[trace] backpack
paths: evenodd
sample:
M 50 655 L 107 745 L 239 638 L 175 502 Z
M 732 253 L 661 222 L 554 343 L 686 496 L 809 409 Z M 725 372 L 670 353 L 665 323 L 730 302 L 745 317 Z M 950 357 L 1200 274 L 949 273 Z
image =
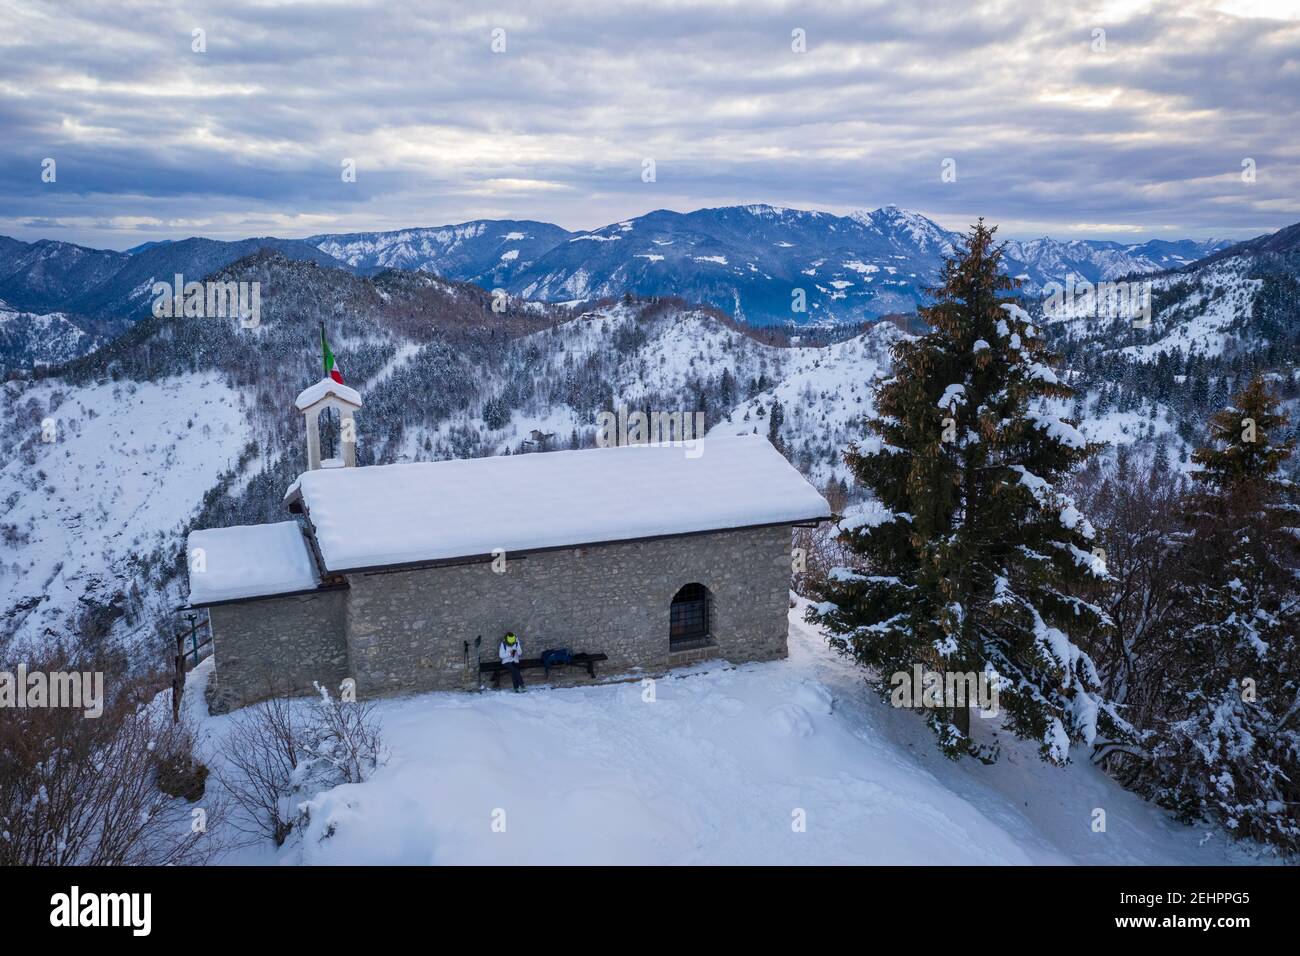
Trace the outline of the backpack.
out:
M 551 666 L 565 665 L 571 663 L 572 659 L 572 652 L 566 648 L 556 648 L 554 649 L 548 649 L 543 651 L 540 658 L 547 677 L 549 678 L 549 671 Z

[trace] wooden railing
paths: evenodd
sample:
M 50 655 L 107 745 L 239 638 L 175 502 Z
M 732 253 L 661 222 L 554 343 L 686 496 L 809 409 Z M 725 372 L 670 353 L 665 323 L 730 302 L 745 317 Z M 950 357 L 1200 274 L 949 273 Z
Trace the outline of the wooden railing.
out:
M 188 612 L 185 616 L 186 620 L 186 628 L 175 633 L 176 650 L 172 683 L 172 706 L 173 722 L 178 724 L 187 672 L 212 653 L 212 635 L 210 619 L 207 613 Z

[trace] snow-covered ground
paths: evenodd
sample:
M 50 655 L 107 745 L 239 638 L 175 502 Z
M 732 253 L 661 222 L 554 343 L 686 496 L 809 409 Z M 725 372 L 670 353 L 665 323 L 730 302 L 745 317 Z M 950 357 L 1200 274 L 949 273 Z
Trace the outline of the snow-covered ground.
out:
M 19 409 L 34 408 L 38 421 L 5 420 L 10 440 L 20 440 L 48 421 L 52 441 L 35 441 L 29 459 L 19 452 L 0 465 L 0 527 L 11 528 L 8 543 L 0 540 L 0 614 L 11 602 L 23 608 L 5 624 L 19 641 L 41 640 L 47 629 L 59 634 L 71 633 L 87 601 L 108 602 L 134 579 L 131 562 L 145 555 L 195 513 L 218 471 L 233 464 L 251 432 L 240 396 L 213 373 L 199 373 L 152 383 L 112 383 L 69 389 L 54 380 L 32 386 L 22 394 Z
M 627 354 L 613 356 L 608 370 L 614 399 L 634 410 L 646 406 L 647 396 L 679 396 L 681 404 L 663 410 L 691 410 L 691 380 L 720 379 L 725 368 L 734 378 L 736 392 L 730 412 L 705 422 L 710 435 L 767 434 L 769 413 L 774 397 L 785 409 L 784 438 L 792 461 L 817 485 L 848 475 L 839 455 L 851 439 L 862 437 L 861 420 L 873 411 L 871 382 L 889 368 L 888 350 L 901 334 L 891 323 L 879 323 L 860 335 L 823 347 L 780 347 L 763 344 L 695 310 L 680 311 L 651 322 L 638 322 L 637 311 L 617 303 L 519 340 L 513 347 L 521 355 L 535 349 L 539 356 L 529 374 L 561 381 L 574 369 L 583 368 L 593 356 L 609 354 L 611 341 L 630 326 L 639 326 L 647 338 Z M 478 407 L 463 409 L 433 429 L 410 428 L 401 449 L 385 449 L 385 455 L 398 462 L 426 459 L 448 445 L 457 429 L 487 437 L 498 454 L 517 447 L 534 429 L 553 434 L 562 448 L 573 430 L 592 430 L 591 416 L 579 415 L 568 403 L 531 400 L 513 409 L 509 424 L 489 432 Z M 746 385 L 761 374 L 770 385 L 744 401 Z M 424 451 L 426 436 L 432 439 L 433 452 Z
M 378 707 L 391 757 L 366 784 L 339 786 L 312 799 L 310 828 L 276 852 L 268 845 L 233 852 L 225 862 L 280 864 L 1202 864 L 1258 862 L 1252 851 L 1209 829 L 1184 827 L 1108 779 L 1079 750 L 1074 764 L 1062 770 L 1043 764 L 1030 747 L 1001 734 L 1004 754 L 996 765 L 948 761 L 936 751 L 931 734 L 915 714 L 894 710 L 867 692 L 855 667 L 837 656 L 802 618 L 802 601 L 790 614 L 790 659 L 735 667 L 714 662 L 658 678 L 651 703 L 640 680 L 564 689 L 533 688 L 530 693 L 438 693 L 382 701 Z M 199 722 L 202 747 L 214 749 L 233 718 L 206 716 L 201 694 L 212 664 L 208 660 L 192 674 L 186 705 Z M 1105 833 L 1092 829 L 1097 809 L 1106 811 Z M 975 719 L 977 734 L 994 734 L 993 722 Z
M 1045 322 L 1056 326 L 1058 331 L 1085 339 L 1116 317 L 1127 321 L 1141 318 L 1135 308 L 1143 300 L 1152 310 L 1144 344 L 1121 347 L 1118 351 L 1141 362 L 1154 361 L 1161 351 L 1217 356 L 1222 354 L 1234 328 L 1250 315 L 1255 297 L 1263 283 L 1258 279 L 1249 277 L 1250 262 L 1235 258 L 1212 264 L 1190 274 L 1168 273 L 1149 280 L 1150 294 L 1144 299 L 1142 295 L 1112 297 L 1094 290 L 1045 302 Z M 1158 304 L 1163 296 L 1167 302 L 1162 306 Z
M 0 301 L 0 373 L 10 368 L 23 368 L 32 365 L 50 365 L 71 360 L 90 351 L 98 345 L 99 340 L 78 326 L 64 313 L 38 314 L 17 310 Z

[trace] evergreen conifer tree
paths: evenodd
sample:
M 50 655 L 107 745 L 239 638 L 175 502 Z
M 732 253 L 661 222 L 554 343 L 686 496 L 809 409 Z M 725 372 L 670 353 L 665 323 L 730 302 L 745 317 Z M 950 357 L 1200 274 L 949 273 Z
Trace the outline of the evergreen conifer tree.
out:
M 867 667 L 870 682 L 887 699 L 919 663 L 925 672 L 989 676 L 998 686 L 998 707 L 1010 731 L 1038 742 L 1045 760 L 1066 763 L 1071 742 L 1119 732 L 1122 723 L 1099 694 L 1096 668 L 1070 635 L 1108 626 L 1105 611 L 1075 595 L 1086 575 L 1105 576 L 1104 560 L 1092 552 L 1093 528 L 1056 484 L 1095 451 L 1073 425 L 1043 411 L 1043 399 L 1069 399 L 1074 393 L 1055 375 L 1050 355 L 1026 313 L 1008 294 L 1014 285 L 999 269 L 1001 251 L 982 219 L 965 238 L 964 248 L 945 265 L 933 304 L 920 310 L 931 331 L 899 341 L 893 349 L 894 375 L 876 389 L 876 416 L 868 421 L 869 438 L 849 448 L 844 460 L 860 486 L 875 497 L 865 508 L 841 521 L 841 540 L 856 557 L 854 568 L 837 568 L 809 617 L 827 629 L 832 645 Z M 969 708 L 946 696 L 928 715 L 944 753 L 994 757 L 969 737 Z
M 720 401 L 723 407 L 722 410 L 723 414 L 729 413 L 735 404 L 735 386 L 734 379 L 729 369 L 724 368 L 722 373 L 720 385 Z
M 1180 611 L 1183 627 L 1169 664 L 1162 725 L 1149 735 L 1152 756 L 1139 788 L 1185 820 L 1216 819 L 1235 835 L 1263 840 L 1293 852 L 1300 849 L 1300 514 L 1293 485 L 1278 474 L 1295 447 L 1285 436 L 1287 420 L 1259 376 L 1209 421 L 1211 444 L 1192 454 L 1199 491 L 1190 498 L 1189 528 L 1181 555 Z
M 772 404 L 769 415 L 768 439 L 771 444 L 784 454 L 785 450 L 780 433 L 784 420 L 784 410 L 779 401 L 774 398 Z
M 1261 496 L 1266 505 L 1286 491 L 1278 477 L 1279 469 L 1294 450 L 1294 442 L 1276 437 L 1285 433 L 1287 418 L 1278 412 L 1279 402 L 1269 392 L 1263 378 L 1255 377 L 1246 386 L 1231 405 L 1218 411 L 1211 419 L 1209 425 L 1211 445 L 1197 450 L 1191 459 L 1198 467 L 1192 476 L 1211 493 L 1210 504 L 1226 496 L 1250 498 Z M 1219 500 L 1215 506 L 1223 508 L 1228 502 Z M 1252 505 L 1262 503 L 1252 500 L 1244 502 Z

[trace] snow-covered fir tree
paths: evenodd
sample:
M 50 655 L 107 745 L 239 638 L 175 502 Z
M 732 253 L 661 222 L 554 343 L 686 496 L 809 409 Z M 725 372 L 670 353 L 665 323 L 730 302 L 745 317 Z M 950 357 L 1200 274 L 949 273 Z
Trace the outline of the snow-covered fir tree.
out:
M 1167 671 L 1171 676 L 1164 703 L 1165 724 L 1149 736 L 1152 751 L 1141 789 L 1186 820 L 1215 818 L 1237 837 L 1253 837 L 1293 851 L 1300 849 L 1300 512 L 1293 484 L 1278 473 L 1294 448 L 1294 440 L 1280 439 L 1288 423 L 1261 377 L 1255 378 L 1209 422 L 1213 444 L 1195 452 L 1193 477 L 1203 487 L 1190 498 L 1189 530 L 1179 557 L 1183 569 L 1180 582 L 1183 631 Z
M 784 454 L 786 451 L 781 433 L 784 422 L 784 410 L 780 402 L 774 399 L 769 414 L 768 440 L 779 450 Z
M 1056 484 L 1095 450 L 1072 424 L 1041 411 L 1041 399 L 1071 397 L 1029 316 L 1006 293 L 1015 286 L 998 268 L 1001 251 L 981 219 L 944 269 L 933 305 L 920 311 L 932 331 L 900 341 L 894 348 L 894 375 L 877 388 L 877 416 L 866 423 L 871 435 L 846 451 L 845 462 L 872 501 L 840 522 L 842 539 L 857 559 L 855 568 L 836 568 L 811 617 L 828 629 L 832 644 L 868 668 L 868 681 L 887 697 L 895 674 L 912 672 L 915 663 L 937 673 L 985 674 L 999 686 L 999 706 L 1007 728 L 1022 738 L 1037 740 L 1044 759 L 1065 764 L 1072 742 L 1120 732 L 1121 723 L 1099 693 L 1096 669 L 1071 636 L 1109 625 L 1104 610 L 1076 595 L 1085 575 L 1105 576 L 1104 558 L 1092 552 L 1094 529 Z M 967 707 L 947 706 L 928 711 L 944 753 L 996 756 L 971 740 Z

